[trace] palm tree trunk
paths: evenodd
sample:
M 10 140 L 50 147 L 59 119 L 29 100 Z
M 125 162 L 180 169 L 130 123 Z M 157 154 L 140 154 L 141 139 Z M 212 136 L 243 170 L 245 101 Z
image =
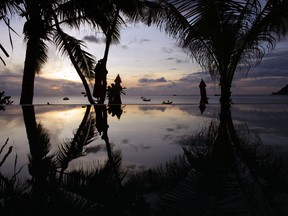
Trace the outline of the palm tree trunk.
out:
M 110 29 L 108 31 L 106 35 L 106 44 L 103 59 L 103 63 L 105 71 L 107 71 L 107 63 L 110 46 L 112 40 L 112 36 L 116 25 L 120 10 L 121 9 L 117 8 L 113 22 Z M 102 94 L 98 103 L 100 104 L 104 104 L 106 96 L 107 80 L 107 74 L 103 74 L 103 78 L 102 83 L 103 81 L 103 87 Z
M 80 78 L 85 89 L 88 100 L 90 104 L 95 104 L 95 101 L 93 99 L 89 86 L 85 77 L 82 73 L 75 60 L 73 57 L 72 53 L 69 51 L 68 51 L 70 59 Z
M 221 94 L 220 103 L 223 104 L 230 104 L 231 102 L 231 82 L 225 77 L 227 76 L 222 76 L 220 79 L 221 90 Z
M 22 82 L 22 87 L 20 100 L 20 104 L 31 104 L 33 103 L 34 89 L 34 83 L 36 71 L 35 64 L 37 57 L 37 49 L 35 45 L 37 43 L 36 39 L 34 38 L 29 38 L 27 44 L 26 55 L 25 59 L 23 75 Z M 36 42 L 32 41 L 32 39 L 34 39 Z
M 101 139 L 105 141 L 107 150 L 108 160 L 114 172 L 118 182 L 119 186 L 121 186 L 121 180 L 120 175 L 116 166 L 110 142 L 109 143 L 108 130 L 109 127 L 108 122 L 107 108 L 106 105 L 94 105 L 94 108 L 96 116 L 96 128 L 100 135 L 101 133 Z
M 71 143 L 75 143 L 77 139 L 78 141 L 79 139 L 80 138 L 78 137 L 83 136 L 83 129 L 86 123 L 88 122 L 91 108 L 91 105 L 87 105 L 89 106 L 86 106 L 86 110 L 83 118 L 78 128 L 76 133 L 75 134 Z M 68 160 L 67 159 L 67 164 L 64 165 L 66 166 L 62 166 L 60 171 L 59 178 L 59 183 L 61 183 L 63 179 L 64 173 L 64 172 L 67 168 L 69 164 L 68 164 L 72 159 L 72 158 Z M 84 131 L 88 134 L 90 132 L 88 131 Z M 71 152 L 73 147 L 74 146 L 71 146 Z
M 76 70 L 77 73 L 80 78 L 85 89 L 86 94 L 89 102 L 91 104 L 95 104 L 95 101 L 94 101 L 88 84 L 86 79 L 81 70 L 78 66 L 76 61 L 75 60 L 73 56 L 73 54 L 70 49 L 67 49 L 68 54 L 71 62 Z M 59 23 L 56 15 L 54 14 L 55 25 L 57 29 L 57 30 L 60 34 L 60 36 L 62 31 L 59 25 Z M 64 46 L 67 47 L 68 47 L 67 40 L 66 42 L 65 38 L 62 38 L 62 39 L 64 42 Z

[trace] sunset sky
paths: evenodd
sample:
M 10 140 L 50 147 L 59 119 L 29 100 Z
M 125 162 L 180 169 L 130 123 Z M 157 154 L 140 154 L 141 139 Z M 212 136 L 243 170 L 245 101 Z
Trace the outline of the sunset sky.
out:
M 138 24 L 139 25 L 126 27 L 122 29 L 120 44 L 115 44 L 111 46 L 108 62 L 108 84 L 112 83 L 118 73 L 122 79 L 122 86 L 127 88 L 126 95 L 144 95 L 199 94 L 199 83 L 202 78 L 206 82 L 208 95 L 219 93 L 219 89 L 218 82 L 211 79 L 209 74 L 201 69 L 197 63 L 192 60 L 189 56 L 176 46 L 175 40 L 167 36 L 154 27 L 148 27 Z M 288 83 L 288 40 L 280 42 L 274 52 L 265 58 L 263 60 L 259 67 L 252 69 L 247 76 L 244 74 L 239 74 L 235 77 L 232 88 L 232 94 L 270 94 L 274 91 L 278 91 Z M 42 70 L 40 74 L 36 76 L 35 85 L 35 96 L 55 95 L 79 95 L 84 89 L 76 72 L 67 58 L 62 56 L 51 46 L 49 53 L 49 61 Z M 1 33 L 0 38 L 0 42 L 10 54 L 9 59 L 0 51 L 1 56 L 5 61 L 8 66 L 0 65 L 0 91 L 5 91 L 6 95 L 19 96 L 21 92 L 22 78 L 26 45 L 23 39 L 21 21 L 15 19 L 12 25 L 19 35 L 12 33 L 13 45 L 13 51 L 10 45 L 8 34 L 4 25 L 0 22 Z M 79 39 L 85 41 L 88 51 L 95 56 L 96 60 L 102 59 L 105 45 L 102 34 L 96 34 L 88 28 L 79 32 L 70 32 Z

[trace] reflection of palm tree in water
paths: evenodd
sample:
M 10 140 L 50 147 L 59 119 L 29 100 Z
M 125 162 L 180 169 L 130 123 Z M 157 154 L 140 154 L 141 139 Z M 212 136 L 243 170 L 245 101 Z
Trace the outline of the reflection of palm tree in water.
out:
M 119 197 L 121 182 L 125 174 L 121 170 L 121 154 L 116 152 L 112 152 L 107 133 L 108 128 L 107 119 L 107 111 L 106 106 L 100 106 L 95 110 L 97 115 L 97 123 L 95 128 L 95 119 L 90 111 L 92 106 L 87 106 L 85 114 L 81 123 L 73 138 L 62 143 L 58 152 L 49 155 L 51 145 L 48 132 L 41 125 L 36 123 L 34 106 L 23 106 L 23 115 L 30 148 L 29 163 L 29 172 L 32 178 L 24 188 L 31 188 L 31 191 L 22 190 L 27 195 L 26 206 L 28 212 L 37 213 L 44 211 L 52 213 L 56 210 L 58 211 L 62 205 L 66 206 L 63 211 L 72 213 L 87 214 L 95 211 L 113 213 L 117 212 L 126 201 Z M 107 163 L 102 166 L 98 164 L 97 166 L 89 167 L 89 171 L 85 172 L 83 169 L 66 171 L 71 161 L 80 157 L 85 154 L 84 146 L 88 144 L 95 139 L 96 135 L 96 127 L 106 144 L 108 155 Z M 20 210 L 19 206 L 24 203 L 13 203 L 14 207 Z
M 121 178 L 117 168 L 116 169 L 115 163 L 115 159 L 114 155 L 112 151 L 111 145 L 109 141 L 108 132 L 109 125 L 108 124 L 108 120 L 107 109 L 106 105 L 94 105 L 94 107 L 96 115 L 96 127 L 101 137 L 105 142 L 108 156 L 109 162 L 110 163 L 112 168 L 115 172 L 119 185 L 121 185 Z
M 59 193 L 56 189 L 58 184 L 62 184 L 63 180 L 63 175 L 67 175 L 64 172 L 72 160 L 80 157 L 84 154 L 83 147 L 94 141 L 95 135 L 95 129 L 93 132 L 93 118 L 91 118 L 90 111 L 91 106 L 87 106 L 84 117 L 77 131 L 74 135 L 73 139 L 65 141 L 60 147 L 59 151 L 55 154 L 51 154 L 50 151 L 51 146 L 49 134 L 43 127 L 41 124 L 37 124 L 35 116 L 34 106 L 22 106 L 24 121 L 28 139 L 30 151 L 28 169 L 29 167 L 29 174 L 33 177 L 28 182 L 31 187 L 32 203 L 35 202 L 40 205 L 47 204 L 47 198 Z
M 276 158 L 268 148 L 264 146 L 260 138 L 251 134 L 248 129 L 244 132 L 242 127 L 240 131 L 236 132 L 232 120 L 229 106 L 222 105 L 219 125 L 212 123 L 207 131 L 204 130 L 187 140 L 183 141 L 183 147 L 185 154 L 161 167 L 142 174 L 138 184 L 145 183 L 150 186 L 147 191 L 152 190 L 156 193 L 159 191 L 163 191 L 158 202 L 154 203 L 157 215 L 191 215 L 192 211 L 194 215 L 283 215 L 287 214 L 288 206 L 288 184 L 287 167 Z

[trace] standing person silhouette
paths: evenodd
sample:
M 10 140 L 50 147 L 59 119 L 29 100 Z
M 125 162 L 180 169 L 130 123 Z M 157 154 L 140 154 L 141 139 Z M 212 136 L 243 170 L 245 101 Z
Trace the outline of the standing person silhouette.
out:
M 206 84 L 203 80 L 202 78 L 199 85 L 200 90 L 201 100 L 200 99 L 200 104 L 207 104 L 208 102 L 206 91 Z
M 106 81 L 106 77 L 108 72 L 103 61 L 103 59 L 100 59 L 97 64 L 94 70 L 95 74 L 95 82 L 93 92 L 93 96 L 99 101 L 100 99 L 101 103 L 104 103 L 105 98 L 106 94 L 106 85 L 107 85 Z

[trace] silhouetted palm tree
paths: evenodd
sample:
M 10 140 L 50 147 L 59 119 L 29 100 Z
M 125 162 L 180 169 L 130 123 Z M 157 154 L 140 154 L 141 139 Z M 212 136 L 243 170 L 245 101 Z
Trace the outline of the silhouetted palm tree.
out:
M 48 0 L 50 1 L 38 0 L 34 1 L 24 0 L 18 5 L 17 9 L 21 16 L 25 17 L 26 21 L 23 30 L 27 44 L 23 75 L 22 88 L 20 103 L 23 104 L 32 104 L 33 100 L 35 74 L 40 72 L 41 69 L 46 62 L 48 57 L 47 54 L 48 49 L 47 42 L 54 42 L 63 54 L 67 53 L 83 83 L 90 103 L 94 103 L 85 77 L 89 78 L 93 78 L 93 72 L 91 69 L 94 63 L 94 59 L 90 54 L 83 50 L 83 45 L 82 41 L 76 39 L 64 33 L 60 27 L 60 24 L 56 15 L 61 14 L 63 16 L 58 9 L 63 1 L 56 0 Z M 61 23 L 66 22 L 61 19 Z M 75 16 L 74 19 L 78 19 Z
M 10 43 L 13 49 L 13 45 L 11 37 L 11 31 L 15 32 L 11 26 L 10 25 L 10 18 L 13 14 L 15 12 L 14 9 L 13 5 L 15 1 L 11 0 L 2 0 L 0 4 L 0 21 L 3 21 L 6 26 L 7 26 L 8 30 L 9 37 L 10 41 Z M 0 48 L 3 53 L 4 53 L 6 57 L 9 57 L 9 55 L 5 48 L 0 44 Z M 0 59 L 5 66 L 6 66 L 6 64 L 0 54 Z
M 97 22 L 101 28 L 106 38 L 105 50 L 103 57 L 99 63 L 98 67 L 95 67 L 96 87 L 94 90 L 95 94 L 94 95 L 98 100 L 98 104 L 103 104 L 105 100 L 106 96 L 107 80 L 107 62 L 111 43 L 117 43 L 120 38 L 120 28 L 125 25 L 129 22 L 135 22 L 139 21 L 146 1 L 140 0 L 118 1 L 112 0 L 108 1 L 102 0 L 96 1 L 89 1 L 81 2 L 81 7 L 85 12 L 85 16 L 92 24 L 99 19 L 99 14 L 98 9 L 102 10 L 102 20 Z M 99 66 L 101 62 L 101 68 Z
M 167 32 L 178 39 L 178 43 L 182 47 L 205 69 L 211 73 L 212 77 L 220 79 L 221 91 L 221 102 L 226 103 L 230 103 L 232 81 L 236 71 L 249 71 L 250 67 L 258 64 L 266 53 L 272 51 L 275 47 L 277 40 L 287 34 L 288 20 L 288 2 L 284 0 L 277 1 L 273 0 L 262 1 L 258 0 L 197 0 L 193 1 L 189 0 L 160 0 L 158 1 L 163 7 L 151 9 L 145 18 L 148 24 L 154 23 Z

